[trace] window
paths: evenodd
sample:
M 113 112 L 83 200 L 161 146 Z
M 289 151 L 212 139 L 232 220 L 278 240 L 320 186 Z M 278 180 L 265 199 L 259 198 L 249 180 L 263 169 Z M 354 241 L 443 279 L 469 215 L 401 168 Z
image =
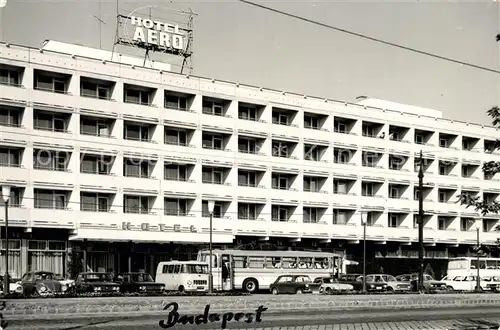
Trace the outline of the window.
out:
M 274 206 L 273 204 L 272 209 L 272 221 L 288 221 L 289 216 L 288 212 L 288 208 L 281 206 Z
M 213 218 L 222 218 L 222 203 L 217 201 L 214 203 Z M 210 215 L 208 207 L 208 201 L 202 201 L 202 216 L 205 217 L 209 217 Z
M 111 157 L 92 155 L 84 155 L 81 161 L 80 168 L 80 172 L 83 173 L 107 175 L 110 173 L 110 169 L 112 164 L 112 159 Z
M 148 214 L 150 209 L 150 202 L 149 197 L 145 196 L 124 196 L 123 212 L 125 213 Z
M 277 175 L 273 175 L 272 180 L 272 187 L 273 189 L 277 189 L 288 190 L 289 188 L 289 179 L 287 176 Z
M 253 108 L 245 106 L 240 106 L 239 109 L 239 118 L 242 119 L 247 120 L 251 120 L 255 121 L 257 119 L 256 115 L 256 111 L 257 112 L 255 108 Z
M 415 143 L 418 144 L 424 144 L 424 136 L 420 134 L 416 134 L 415 137 Z
M 448 141 L 445 139 L 441 138 L 440 137 L 439 142 L 440 147 L 447 148 L 448 146 Z
M 469 227 L 470 219 L 464 218 L 459 219 L 461 220 L 461 231 L 468 231 Z
M 255 204 L 243 203 L 238 203 L 238 219 L 249 220 L 255 220 L 256 218 L 256 206 Z
M 469 167 L 467 166 L 462 166 L 462 177 L 470 177 L 471 173 L 469 173 Z
M 351 151 L 347 150 L 338 149 L 334 151 L 334 159 L 335 163 L 343 164 L 347 164 L 349 161 L 350 152 Z
M 398 199 L 400 196 L 399 197 L 399 192 L 398 188 L 394 187 L 390 187 L 389 192 L 389 197 L 394 199 Z
M 395 157 L 390 157 L 389 162 L 389 168 L 392 170 L 401 170 L 403 166 L 402 162 L 398 159 Z
M 273 112 L 272 116 L 272 120 L 273 124 L 286 125 L 290 125 L 289 120 L 289 115 L 288 117 L 285 113 L 277 112 Z
M 389 135 L 390 140 L 397 141 L 401 141 L 401 137 L 400 133 L 396 131 L 392 131 Z
M 34 168 L 37 169 L 49 170 L 58 171 L 66 171 L 69 160 L 69 156 L 64 152 L 54 151 L 40 150 L 36 149 L 33 153 L 33 158 Z
M 308 145 L 304 146 L 304 159 L 307 160 L 316 161 L 320 161 L 320 149 L 315 145 Z
M 439 174 L 442 175 L 447 175 L 447 169 L 445 165 L 441 165 L 440 163 L 439 168 Z
M 445 191 L 439 191 L 439 202 L 442 203 L 446 203 L 447 201 L 447 195 Z
M 317 178 L 311 177 L 304 177 L 303 182 L 303 187 L 304 191 L 314 192 L 318 192 L 319 190 L 319 181 Z
M 107 120 L 88 118 L 82 118 L 80 122 L 80 134 L 86 135 L 90 135 L 106 137 L 110 137 L 110 124 Z
M 166 164 L 164 167 L 164 176 L 165 180 L 180 181 L 186 181 L 187 179 L 187 168 L 185 165 L 171 164 Z
M 399 220 L 397 215 L 392 214 L 391 216 L 390 214 L 389 221 L 389 227 L 398 227 L 398 221 L 399 223 L 398 219 Z
M 415 200 L 419 200 L 420 196 L 420 191 L 419 189 L 415 189 L 414 194 L 414 198 Z
M 470 140 L 464 139 L 462 142 L 462 146 L 463 150 L 471 150 L 472 148 L 472 144 Z
M 333 224 L 346 224 L 347 222 L 347 212 L 343 210 L 334 209 L 333 212 Z
M 342 180 L 334 179 L 334 193 L 337 194 L 347 194 L 348 192 L 347 181 Z
M 370 137 L 375 137 L 374 130 L 373 126 L 369 125 L 363 125 L 362 128 L 363 136 Z
M 223 116 L 224 114 L 224 108 L 223 104 L 218 102 L 212 101 L 203 101 L 203 113 L 206 114 L 218 116 Z
M 256 172 L 244 171 L 239 171 L 238 176 L 238 185 L 241 186 L 251 187 L 255 187 L 257 186 L 257 182 L 256 177 L 257 177 Z
M 306 223 L 317 223 L 320 217 L 319 213 L 317 208 L 305 207 L 303 209 L 303 222 Z
M 0 84 L 6 85 L 19 86 L 20 84 L 20 72 L 18 71 L 6 68 L 0 68 Z
M 48 91 L 58 93 L 66 93 L 67 87 L 66 81 L 62 78 L 58 78 L 46 75 L 41 74 L 37 74 L 39 75 L 36 75 L 35 85 L 35 89 L 46 91 Z
M 256 146 L 256 142 L 255 139 L 243 138 L 239 138 L 238 143 L 238 148 L 239 152 L 244 153 L 255 154 L 257 150 Z
M 183 216 L 187 215 L 187 201 L 183 199 L 178 199 L 166 198 L 164 204 L 164 211 L 165 215 L 178 216 Z
M 288 144 L 283 142 L 273 142 L 272 145 L 272 155 L 276 157 L 281 157 L 288 158 L 289 156 L 289 151 Z
M 124 176 L 131 177 L 145 178 L 149 178 L 150 176 L 150 169 L 149 162 L 147 161 L 138 160 L 134 159 L 124 159 L 124 171 L 123 169 Z
M 319 123 L 318 118 L 311 116 L 304 116 L 304 126 L 305 128 L 314 129 L 319 129 Z
M 438 230 L 446 230 L 447 226 L 447 224 L 446 219 L 442 218 L 439 218 L 438 221 Z
M 202 181 L 203 183 L 216 184 L 223 184 L 224 178 L 223 174 L 224 174 L 222 169 L 216 168 L 204 167 L 202 170 Z
M 0 148 L 0 166 L 9 167 L 19 167 L 20 165 L 20 150 L 14 149 L 4 148 Z
M 371 183 L 367 183 L 363 182 L 362 185 L 362 195 L 365 196 L 374 196 L 374 185 Z
M 81 84 L 81 91 L 80 89 L 81 96 L 101 99 L 108 100 L 110 99 L 110 86 L 104 84 L 82 81 Z
M 133 140 L 144 141 L 148 141 L 150 140 L 150 136 L 149 127 L 135 124 L 125 124 L 124 139 Z
M 130 89 L 125 89 L 125 94 L 124 96 L 125 98 L 124 102 L 129 103 L 131 103 L 143 105 L 150 105 L 151 103 L 151 98 L 152 94 L 151 91 L 140 90 Z
M 34 129 L 45 130 L 60 132 L 67 132 L 67 122 L 65 118 L 57 114 L 50 113 L 34 110 Z
M 82 192 L 80 196 L 80 207 L 81 211 L 100 212 L 109 212 L 109 196 L 95 193 L 90 193 Z
M 0 125 L 5 126 L 19 127 L 20 126 L 21 118 L 21 114 L 20 110 L 1 107 L 0 110 Z
M 165 97 L 165 108 L 177 110 L 186 111 L 188 102 L 187 101 L 188 98 L 184 96 L 180 96 L 167 94 Z
M 66 194 L 63 192 L 54 190 L 50 190 L 34 189 L 34 199 L 35 208 L 54 209 L 65 209 L 67 204 Z
M 348 133 L 347 130 L 347 126 L 345 122 L 335 120 L 334 123 L 334 131 L 338 133 Z
M 187 144 L 187 133 L 185 130 L 173 129 L 166 128 L 165 131 L 165 144 L 175 145 L 186 146 Z
M 203 134 L 202 137 L 202 144 L 203 148 L 208 149 L 222 150 L 224 149 L 223 140 L 223 136 L 221 135 Z

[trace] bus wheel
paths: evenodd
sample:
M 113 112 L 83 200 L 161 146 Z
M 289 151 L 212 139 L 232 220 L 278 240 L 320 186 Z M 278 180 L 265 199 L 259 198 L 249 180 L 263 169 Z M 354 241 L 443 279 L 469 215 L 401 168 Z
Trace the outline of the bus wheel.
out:
M 185 291 L 184 286 L 180 285 L 182 286 L 179 286 L 178 291 L 182 293 Z
M 243 284 L 243 286 L 246 292 L 251 293 L 253 293 L 257 291 L 258 289 L 258 283 L 256 279 L 250 278 L 252 279 L 246 279 Z

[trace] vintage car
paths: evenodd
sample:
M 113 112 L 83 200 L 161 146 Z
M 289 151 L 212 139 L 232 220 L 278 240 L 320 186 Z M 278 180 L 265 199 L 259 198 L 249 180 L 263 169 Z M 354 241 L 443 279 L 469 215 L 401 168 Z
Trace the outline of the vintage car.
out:
M 270 290 L 274 295 L 283 294 L 295 294 L 312 293 L 312 289 L 311 287 L 313 284 L 309 276 L 305 275 L 280 275 L 270 286 Z M 319 287 L 319 284 L 314 285 Z
M 75 284 L 75 280 L 70 279 L 66 278 L 63 276 L 59 274 L 55 274 L 55 279 L 59 280 L 62 283 L 60 284 L 66 285 L 70 290 Z
M 23 292 L 24 296 L 25 295 L 48 296 L 68 294 L 68 287 L 60 282 L 57 278 L 55 274 L 51 272 L 41 271 L 31 271 L 23 275 L 21 279 L 18 283 L 22 286 Z
M 423 285 L 425 290 L 430 292 L 435 291 L 442 291 L 446 290 L 446 283 L 439 281 L 435 280 L 431 275 L 424 274 L 424 278 Z M 396 276 L 396 280 L 403 282 L 409 282 L 411 286 L 411 291 L 418 291 L 418 280 L 419 274 L 415 273 L 410 274 L 404 274 Z
M 353 286 L 355 291 L 362 291 L 363 287 L 363 276 L 359 274 L 343 274 L 339 276 L 339 283 L 351 284 Z M 387 283 L 381 282 L 370 282 L 370 279 L 373 280 L 367 276 L 366 285 L 366 292 L 383 292 L 387 291 Z
M 344 283 L 340 283 L 337 279 L 330 277 L 318 277 L 314 279 L 313 283 L 318 283 L 320 284 L 319 291 L 320 294 L 324 293 L 327 294 L 334 292 L 345 292 L 354 290 L 354 287 L 350 284 Z
M 120 284 L 113 282 L 113 277 L 111 273 L 101 272 L 86 272 L 78 274 L 75 284 L 75 292 L 80 293 L 90 293 L 109 294 L 118 293 L 120 290 Z
M 387 291 L 400 292 L 407 292 L 411 290 L 411 284 L 407 282 L 402 282 L 397 280 L 394 276 L 386 274 L 369 274 L 371 275 L 367 275 L 367 282 L 374 283 L 380 282 L 387 283 Z
M 149 294 L 154 293 L 159 294 L 165 292 L 165 285 L 162 283 L 157 283 L 153 280 L 152 276 L 148 273 L 122 273 L 117 276 L 116 282 L 120 284 L 120 292 L 125 293 L 147 293 Z

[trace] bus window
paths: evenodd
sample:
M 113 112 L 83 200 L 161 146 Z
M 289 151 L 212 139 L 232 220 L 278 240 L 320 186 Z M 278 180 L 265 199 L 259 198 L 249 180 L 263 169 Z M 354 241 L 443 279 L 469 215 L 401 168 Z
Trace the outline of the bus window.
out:
M 466 260 L 450 260 L 448 264 L 448 269 L 452 270 L 459 269 L 468 269 L 468 261 Z M 474 269 L 476 264 L 476 260 L 474 260 L 473 266 L 470 267 Z
M 168 267 L 170 266 L 166 265 L 163 265 L 162 272 L 164 274 L 168 273 Z
M 210 258 L 210 254 L 203 254 L 201 258 L 197 258 L 200 259 L 197 261 L 201 261 L 204 262 L 209 263 Z M 212 266 L 213 268 L 217 268 L 217 255 L 213 254 L 212 257 Z
M 327 258 L 323 258 L 317 257 L 313 260 L 315 261 L 314 264 L 315 267 L 313 268 L 322 269 L 327 269 L 328 267 L 328 260 Z
M 181 265 L 173 265 L 173 269 L 172 273 L 177 274 L 181 273 Z
M 266 263 L 265 267 L 268 268 L 281 268 L 281 262 L 280 257 L 266 257 Z
M 477 260 L 471 260 L 471 264 L 470 268 L 473 269 L 477 269 Z
M 248 257 L 249 260 L 248 265 L 249 263 L 249 268 L 263 268 L 265 263 L 265 258 L 263 257 Z
M 193 274 L 208 274 L 208 265 L 198 264 L 187 264 L 183 265 L 183 271 L 184 273 Z
M 234 267 L 237 268 L 248 268 L 247 257 L 241 256 L 235 256 L 233 257 L 234 263 Z
M 297 268 L 297 258 L 289 257 L 283 257 L 282 260 L 282 267 L 285 268 L 291 269 L 293 268 Z
M 486 268 L 489 269 L 497 269 L 497 261 L 495 260 L 487 260 L 486 263 Z
M 298 268 L 299 268 L 303 269 L 308 268 L 308 269 L 313 268 L 312 259 L 307 257 L 305 258 L 299 258 Z

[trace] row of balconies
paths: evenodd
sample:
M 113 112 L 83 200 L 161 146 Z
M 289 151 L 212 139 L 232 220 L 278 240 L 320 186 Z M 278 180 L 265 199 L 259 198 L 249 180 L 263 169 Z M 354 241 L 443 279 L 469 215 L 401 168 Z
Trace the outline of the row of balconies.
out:
M 360 166 L 376 169 L 386 169 L 405 172 L 418 172 L 419 160 L 410 161 L 413 157 L 394 154 L 387 154 L 368 151 L 348 150 L 333 147 L 333 163 L 341 165 Z M 434 174 L 445 176 L 490 180 L 495 179 L 495 175 L 483 174 L 480 161 L 457 160 L 449 160 L 424 158 L 423 169 L 425 174 Z M 34 168 L 43 168 L 57 170 L 66 170 L 75 152 L 69 151 L 38 149 L 33 149 Z M 16 147 L 0 141 L 0 165 L 14 167 L 23 165 L 27 167 L 29 165 L 22 162 L 25 155 L 25 147 L 18 146 Z M 314 167 L 314 162 L 328 163 L 326 153 L 327 148 L 319 146 L 306 144 L 303 149 L 304 153 L 304 159 Z M 81 153 L 80 161 L 83 165 L 85 157 L 87 162 L 93 162 L 92 166 L 96 167 L 103 162 L 110 171 L 116 156 Z M 151 160 L 146 157 L 141 158 L 135 157 L 130 158 L 124 157 L 129 162 L 133 162 L 144 168 L 145 177 L 150 177 L 159 160 Z M 286 157 L 290 151 L 286 145 L 273 141 L 272 146 L 272 156 L 280 158 L 293 158 L 293 156 Z M 244 154 L 254 153 L 259 154 L 246 139 L 240 138 L 238 152 Z M 217 149 L 218 144 L 215 142 L 214 135 L 203 134 L 203 148 Z M 40 165 L 36 161 L 45 163 Z
M 330 132 L 374 138 L 378 140 L 389 140 L 445 148 L 452 150 L 460 150 L 480 152 L 492 152 L 495 148 L 495 139 L 488 140 L 477 137 L 462 135 L 462 132 L 452 133 L 434 132 L 434 130 L 414 129 L 409 126 L 395 125 L 341 116 L 331 116 L 293 109 L 285 109 L 274 107 L 269 111 L 262 105 L 247 103 L 177 92 L 165 91 L 161 93 L 158 90 L 124 83 L 123 90 L 119 93 L 115 89 L 115 83 L 108 81 L 98 81 L 92 78 L 80 77 L 78 89 L 69 75 L 39 70 L 34 70 L 32 85 L 23 84 L 23 68 L 17 67 L 10 67 L 0 71 L 3 78 L 3 83 L 12 86 L 20 86 L 67 95 L 69 90 L 77 91 L 80 96 L 94 98 L 101 100 L 96 106 L 100 111 L 103 107 L 109 108 L 103 100 L 112 100 L 114 96 L 122 96 L 125 103 L 153 106 L 188 112 L 197 112 L 201 108 L 201 113 L 219 117 L 236 117 L 236 112 L 239 119 L 260 122 L 269 122 L 273 124 L 284 126 L 302 128 L 326 132 Z M 64 120 L 56 120 L 51 125 L 51 129 L 65 131 Z M 21 125 L 22 120 L 9 115 L 3 120 L 12 125 Z M 98 135 L 100 130 L 104 135 L 111 135 L 111 129 L 105 127 L 93 129 L 92 133 Z M 266 133 L 271 130 L 286 136 L 294 135 L 292 131 L 265 128 Z M 149 116 L 147 111 L 137 109 L 133 114 L 141 113 L 145 117 L 157 117 L 155 112 Z M 189 116 L 177 114 L 173 119 Z M 327 141 L 331 139 L 328 134 L 323 136 Z M 214 122 L 221 122 L 223 119 L 215 119 Z M 201 98 L 199 102 L 194 102 L 197 97 Z M 107 117 L 117 114 L 110 112 Z M 63 104 L 56 104 L 55 107 L 61 107 Z M 234 127 L 234 121 L 229 126 Z M 105 117 L 100 120 L 106 122 Z
M 68 190 L 46 189 L 34 188 L 32 201 L 24 193 L 24 187 L 14 187 L 11 191 L 11 197 L 9 203 L 11 207 L 23 207 L 26 202 L 32 202 L 33 208 L 40 209 L 65 210 L 78 210 L 88 212 L 98 212 L 102 213 L 113 212 L 154 215 L 159 214 L 170 216 L 198 216 L 207 217 L 209 214 L 207 198 L 201 201 L 201 209 L 197 209 L 200 205 L 195 196 L 177 198 L 173 196 L 163 197 L 163 206 L 158 207 L 161 202 L 159 196 L 148 196 L 129 194 L 123 194 L 121 201 L 118 194 L 86 191 L 81 191 L 79 201 L 73 196 L 73 192 Z M 342 225 L 357 225 L 360 212 L 369 226 L 417 228 L 417 216 L 408 211 L 365 210 L 347 209 L 325 206 L 312 206 L 284 205 L 276 203 L 268 204 L 264 203 L 240 202 L 234 208 L 232 200 L 216 200 L 214 205 L 213 214 L 214 218 L 228 218 L 246 220 L 268 220 L 286 222 L 319 223 Z M 475 222 L 477 217 L 470 214 L 441 214 L 433 215 L 426 212 L 423 226 L 440 230 L 454 230 L 468 231 Z M 496 229 L 499 218 L 484 218 L 482 222 L 482 231 L 489 232 Z

